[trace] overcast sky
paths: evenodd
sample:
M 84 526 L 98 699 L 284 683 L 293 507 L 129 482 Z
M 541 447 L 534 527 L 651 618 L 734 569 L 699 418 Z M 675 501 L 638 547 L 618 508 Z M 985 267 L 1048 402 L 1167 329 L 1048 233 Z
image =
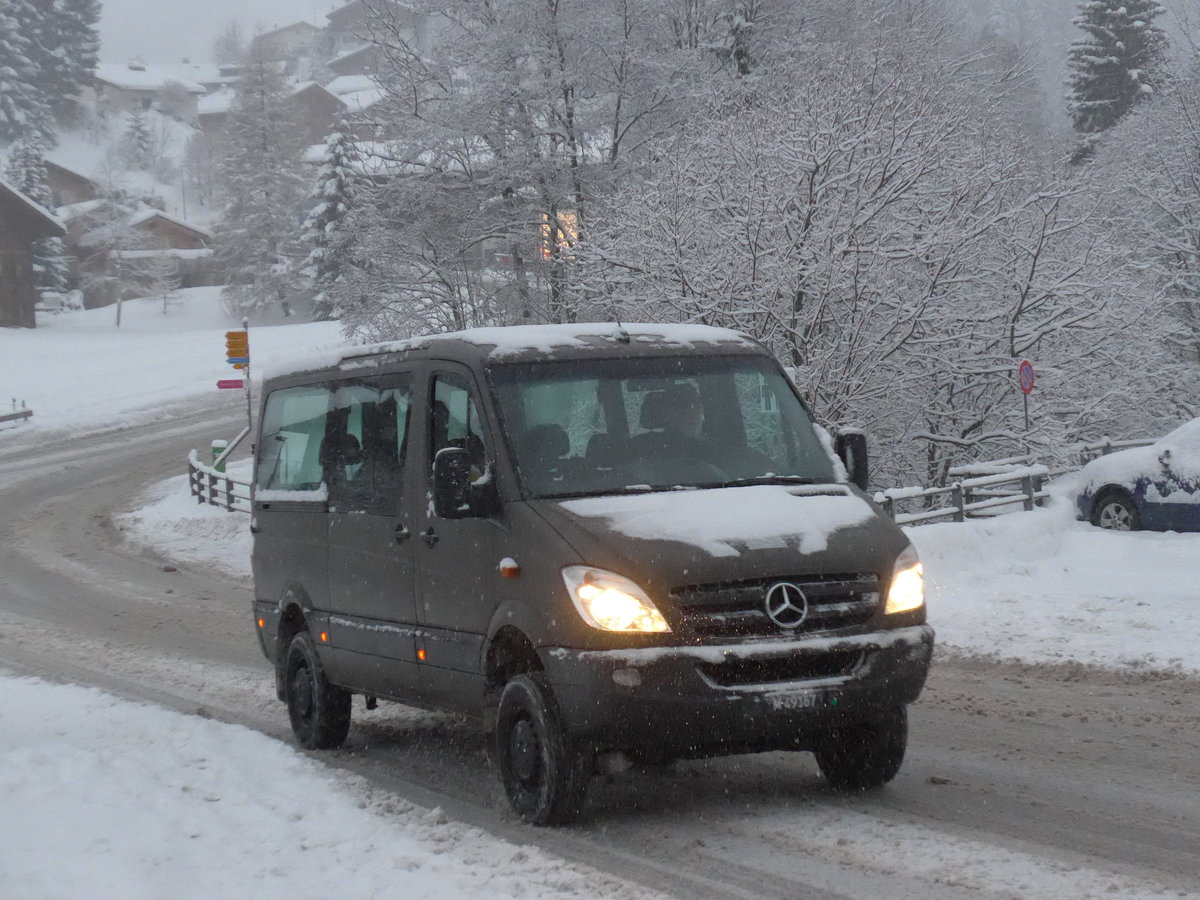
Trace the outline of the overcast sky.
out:
M 213 39 L 230 19 L 237 19 L 250 34 L 258 24 L 267 30 L 303 19 L 322 24 L 326 12 L 343 3 L 332 0 L 102 0 L 102 13 L 100 23 L 101 61 L 121 64 L 136 56 L 149 63 L 177 62 L 186 57 L 195 62 L 210 60 Z

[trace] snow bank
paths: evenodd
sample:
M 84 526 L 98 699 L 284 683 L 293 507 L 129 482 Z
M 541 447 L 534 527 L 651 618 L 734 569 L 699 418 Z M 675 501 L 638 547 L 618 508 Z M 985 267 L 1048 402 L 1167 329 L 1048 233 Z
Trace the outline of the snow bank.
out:
M 4 896 L 140 900 L 254 896 L 256 900 L 346 897 L 562 898 L 573 897 L 644 898 L 648 892 L 528 847 L 511 844 L 369 788 L 361 779 L 332 771 L 285 744 L 245 728 L 119 700 L 95 690 L 0 675 L 0 794 L 8 827 L 0 847 Z
M 177 305 L 164 314 L 161 301 L 149 299 L 124 302 L 120 329 L 115 326 L 116 306 L 39 317 L 37 329 L 0 329 L 0 411 L 8 411 L 10 398 L 25 402 L 35 413 L 26 424 L 3 432 L 4 440 L 39 438 L 143 423 L 161 417 L 163 406 L 204 399 L 236 407 L 243 396 L 241 392 L 216 389 L 216 380 L 237 377 L 225 360 L 224 331 L 241 325 L 228 319 L 220 308 L 220 286 L 179 290 Z M 343 344 L 337 322 L 251 327 L 250 342 L 256 383 L 263 368 L 301 354 Z
M 973 654 L 1042 662 L 1076 661 L 1106 666 L 1200 672 L 1200 648 L 1194 638 L 1200 631 L 1200 605 L 1197 601 L 1196 575 L 1200 549 L 1200 534 L 1106 531 L 1075 520 L 1068 497 L 1058 496 L 1047 509 L 1014 513 L 983 521 L 926 525 L 906 529 L 925 566 L 930 621 L 937 627 L 939 642 Z

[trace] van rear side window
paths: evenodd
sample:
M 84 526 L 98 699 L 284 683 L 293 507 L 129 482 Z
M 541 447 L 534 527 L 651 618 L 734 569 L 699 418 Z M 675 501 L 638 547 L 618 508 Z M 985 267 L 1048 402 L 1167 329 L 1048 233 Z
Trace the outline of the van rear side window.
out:
M 275 391 L 268 398 L 263 416 L 262 438 L 258 451 L 256 471 L 257 487 L 261 490 L 304 491 L 316 490 L 322 485 L 323 475 L 320 451 L 325 432 L 330 402 L 330 392 L 325 386 L 304 386 Z

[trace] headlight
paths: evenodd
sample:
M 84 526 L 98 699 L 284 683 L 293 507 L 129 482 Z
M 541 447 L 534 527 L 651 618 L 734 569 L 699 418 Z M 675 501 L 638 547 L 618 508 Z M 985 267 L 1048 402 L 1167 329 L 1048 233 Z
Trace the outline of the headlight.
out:
M 885 613 L 889 614 L 907 612 L 919 609 L 925 604 L 923 568 L 914 547 L 910 544 L 899 556 L 894 565 L 892 577 L 888 592 Z
M 568 591 L 580 615 L 590 626 L 604 631 L 627 632 L 670 632 L 669 625 L 642 589 L 628 578 L 600 569 L 584 566 L 571 566 L 563 569 L 562 574 Z

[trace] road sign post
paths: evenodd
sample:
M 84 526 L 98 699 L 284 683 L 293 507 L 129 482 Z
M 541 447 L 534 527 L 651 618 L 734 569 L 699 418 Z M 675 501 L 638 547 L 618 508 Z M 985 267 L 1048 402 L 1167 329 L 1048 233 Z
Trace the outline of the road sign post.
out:
M 1029 418 L 1029 396 L 1036 384 L 1036 375 L 1032 363 L 1028 360 L 1022 360 L 1018 367 L 1018 383 L 1023 395 L 1025 429 L 1028 433 L 1030 425 Z
M 252 421 L 252 403 L 250 373 L 250 355 L 248 337 L 248 318 L 244 318 L 241 330 L 226 331 L 226 353 L 227 361 L 235 369 L 242 371 L 244 378 L 218 381 L 218 388 L 241 388 L 245 390 L 247 418 L 247 428 L 250 428 Z

